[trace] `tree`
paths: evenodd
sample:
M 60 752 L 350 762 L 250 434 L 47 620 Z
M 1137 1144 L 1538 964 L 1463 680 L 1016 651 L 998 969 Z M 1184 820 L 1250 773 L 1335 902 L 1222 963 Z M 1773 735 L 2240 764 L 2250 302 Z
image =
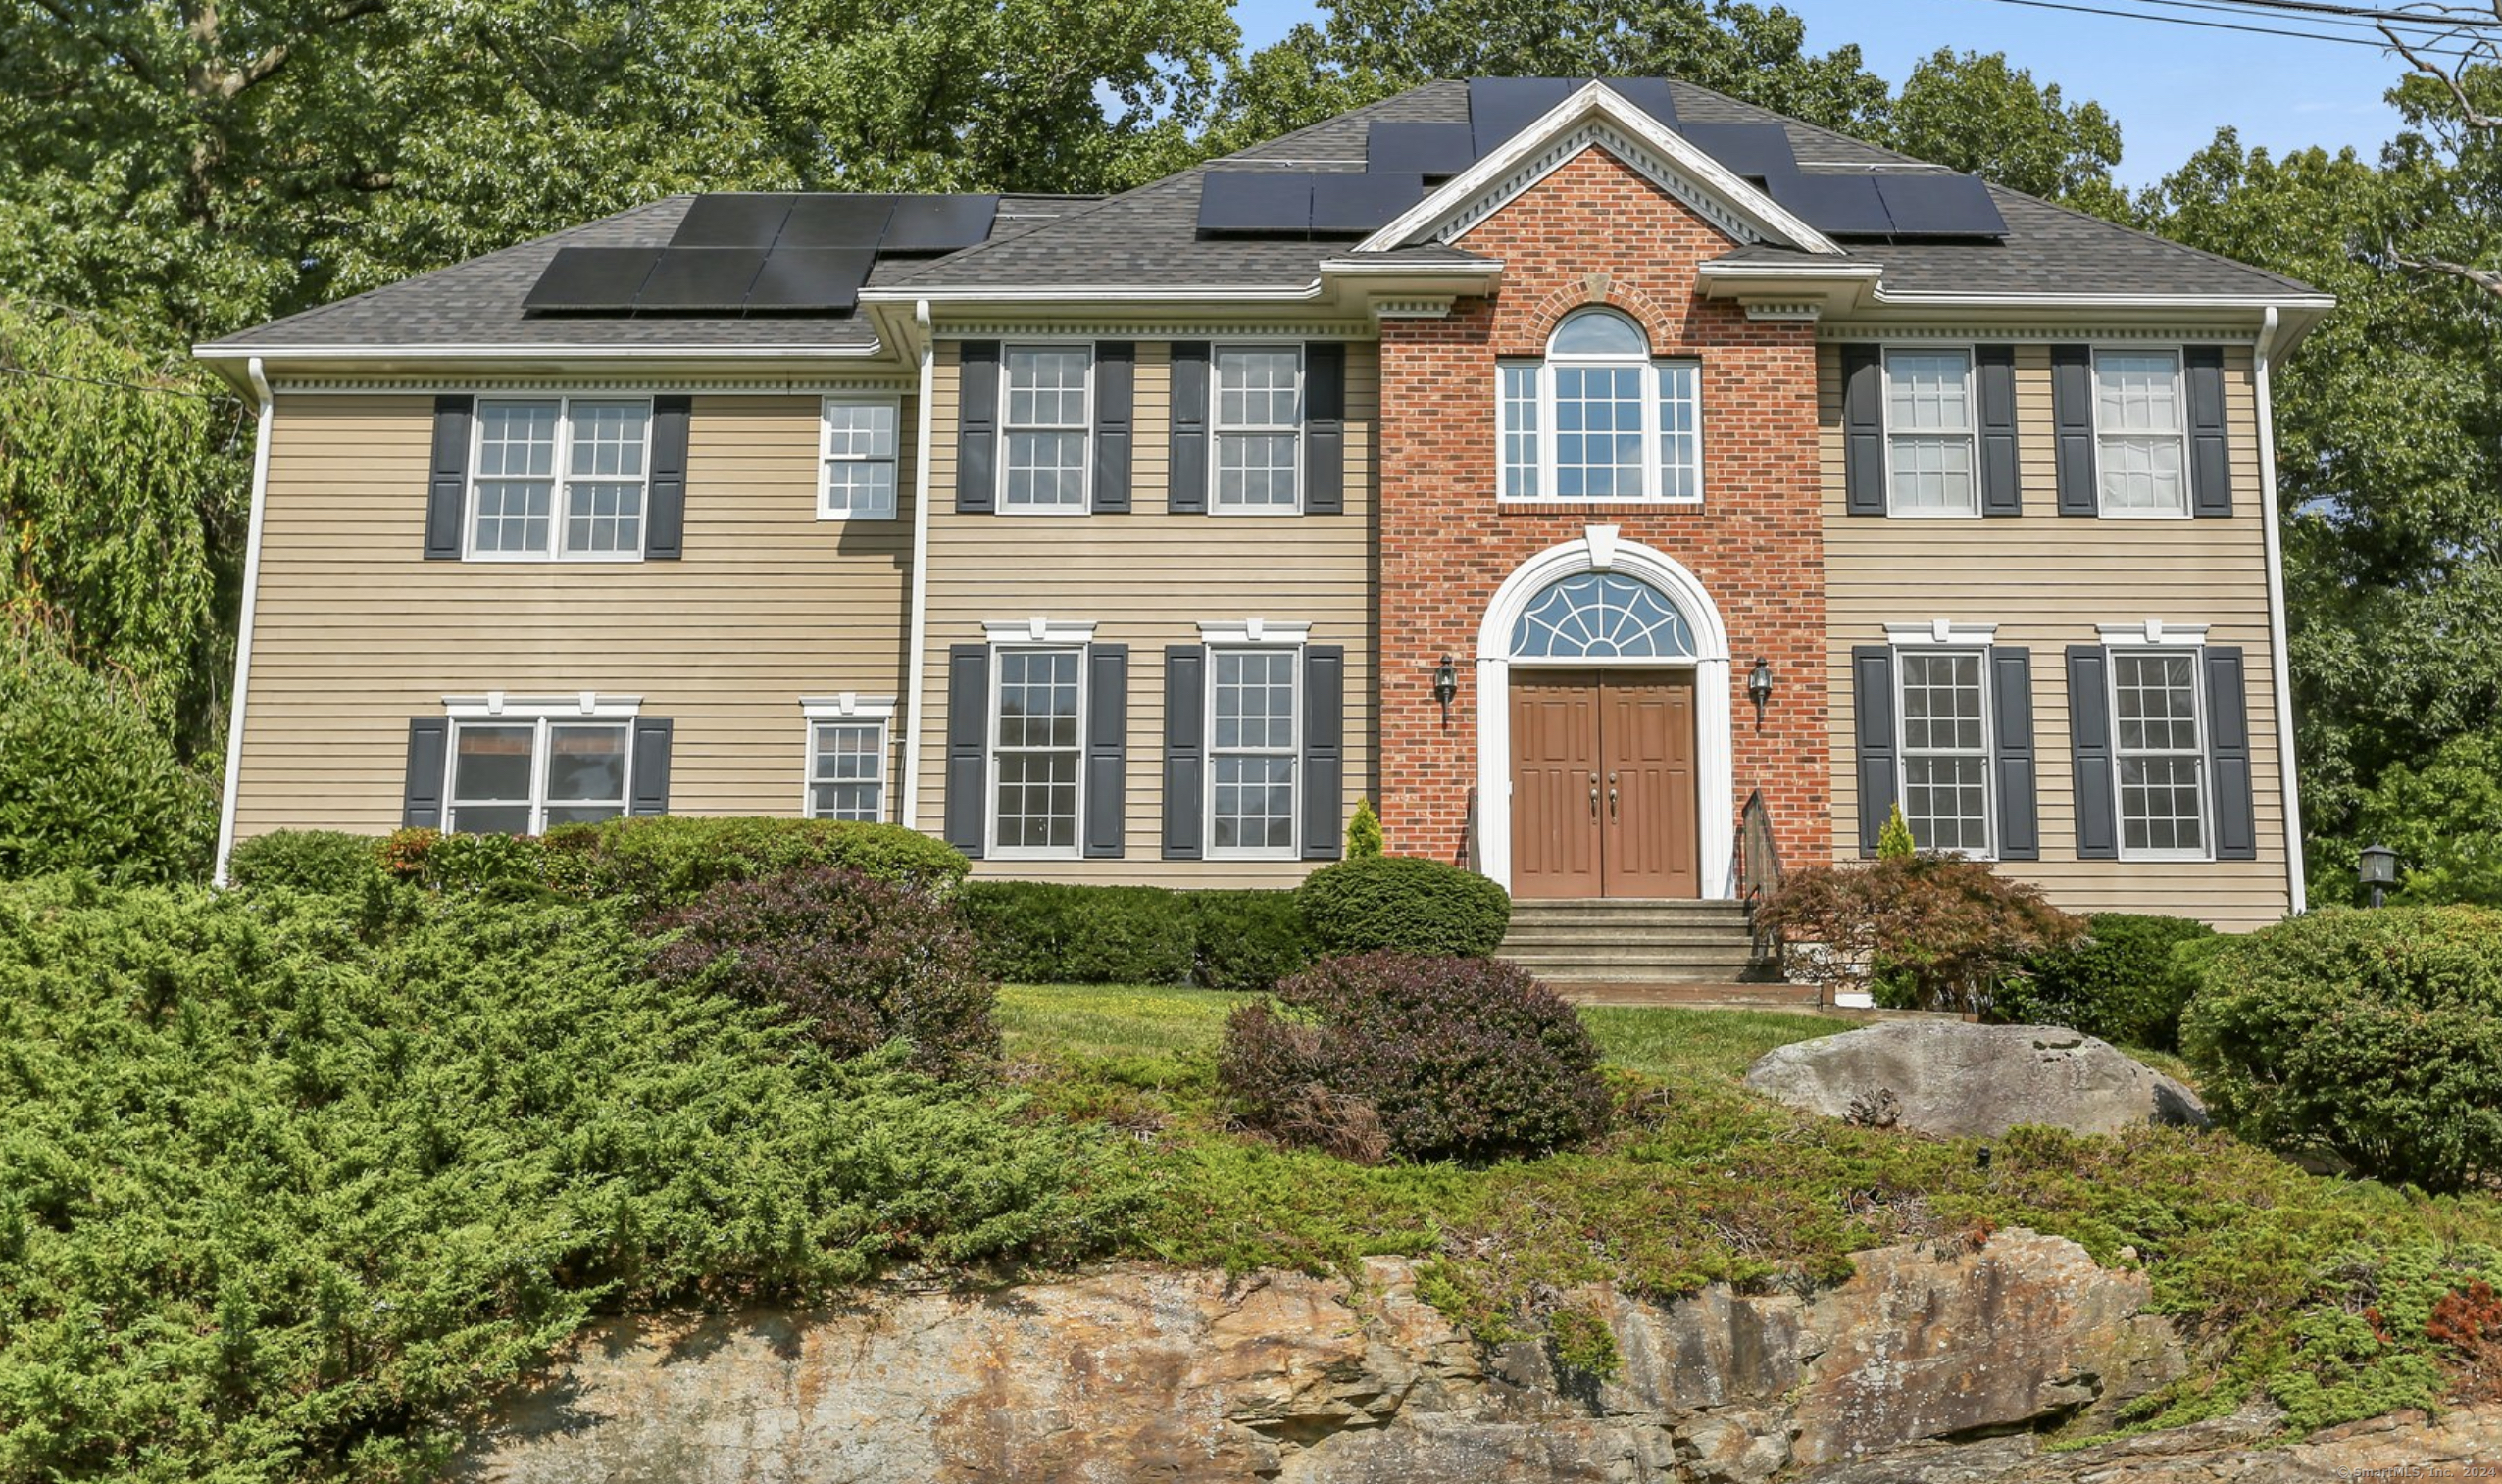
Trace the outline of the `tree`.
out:
M 1242 147 L 1430 80 L 1480 75 L 1670 76 L 1711 87 L 1830 128 L 1866 132 L 1880 123 L 1889 97 L 1885 82 L 1865 70 L 1856 45 L 1814 56 L 1806 50 L 1803 21 L 1776 7 L 1699 0 L 1563 0 L 1537 6 L 1505 0 L 1323 0 L 1327 16 L 1320 25 L 1300 24 L 1279 42 L 1256 54 L 1227 82 L 1215 145 L 1221 150 Z
M 1942 49 L 1918 64 L 1892 106 L 1886 142 L 1908 154 L 1984 176 L 2001 185 L 2115 221 L 2129 222 L 2133 214 L 2128 197 L 2112 180 L 2111 172 L 2123 155 L 2120 128 L 2097 102 L 2066 105 L 2059 84 L 2036 85 L 2029 71 L 2012 67 L 2003 53 L 1981 54 Z

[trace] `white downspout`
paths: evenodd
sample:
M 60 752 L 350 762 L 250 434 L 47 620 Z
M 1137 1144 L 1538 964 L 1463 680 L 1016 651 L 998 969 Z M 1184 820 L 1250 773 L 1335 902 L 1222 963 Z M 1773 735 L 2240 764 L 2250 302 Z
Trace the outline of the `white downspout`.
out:
M 904 715 L 905 739 L 899 823 L 906 828 L 917 828 L 923 736 L 923 704 L 926 674 L 926 569 L 930 517 L 934 337 L 929 300 L 917 300 L 913 317 L 922 336 L 916 428 L 917 441 L 914 526 L 911 557 L 907 694 Z
M 2279 310 L 2271 304 L 2265 311 L 2263 324 L 2254 347 L 2254 371 L 2261 470 L 2272 669 L 2276 706 L 2290 909 L 2298 913 L 2306 908 L 2306 866 L 2302 849 L 2300 804 L 2295 752 L 2295 734 L 2286 634 L 2286 602 L 2284 593 L 2272 403 L 2271 353 L 2279 328 Z
M 222 888 L 227 884 L 227 866 L 233 847 L 249 671 L 253 635 L 274 416 L 274 398 L 261 357 L 253 356 L 246 363 L 246 376 L 258 400 L 256 445 L 234 672 L 213 884 Z

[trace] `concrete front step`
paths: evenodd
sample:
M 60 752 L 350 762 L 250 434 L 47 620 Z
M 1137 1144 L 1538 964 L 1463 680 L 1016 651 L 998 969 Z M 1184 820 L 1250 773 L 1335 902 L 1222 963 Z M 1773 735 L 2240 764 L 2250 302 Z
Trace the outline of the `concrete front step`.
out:
M 1748 944 L 1740 943 L 1659 948 L 1633 945 L 1582 944 L 1560 946 L 1503 946 L 1497 950 L 1498 956 L 1531 968 L 1553 968 L 1624 966 L 1629 968 L 1706 965 L 1741 968 L 1755 961 Z
M 1811 985 L 1695 980 L 1676 982 L 1618 982 L 1555 983 L 1551 986 L 1566 1002 L 1590 1007 L 1733 1009 L 1804 1012 L 1821 1012 L 1818 991 Z
M 1506 952 L 1516 948 L 1580 947 L 1595 944 L 1670 948 L 1684 947 L 1748 946 L 1752 936 L 1742 921 L 1732 925 L 1699 923 L 1665 925 L 1631 924 L 1606 924 L 1600 927 L 1540 922 L 1526 924 L 1515 922 L 1501 945 Z
M 1510 931 L 1497 953 L 1566 993 L 1576 995 L 1590 987 L 1653 986 L 1681 996 L 1679 1003 L 1692 1003 L 1691 986 L 1769 980 L 1749 987 L 1752 993 L 1767 994 L 1766 1003 L 1801 1003 L 1757 957 L 1744 906 L 1727 901 L 1575 899 L 1515 902 Z M 1814 1003 L 1813 991 L 1804 994 L 1804 1003 Z

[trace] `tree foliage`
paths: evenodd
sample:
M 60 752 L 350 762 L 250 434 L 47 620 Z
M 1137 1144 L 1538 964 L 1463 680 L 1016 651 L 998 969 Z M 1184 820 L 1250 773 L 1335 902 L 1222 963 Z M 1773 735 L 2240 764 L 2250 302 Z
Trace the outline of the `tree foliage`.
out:
M 2013 67 L 2003 53 L 1982 54 L 1942 49 L 1917 65 L 1892 106 L 1884 142 L 1917 157 L 1980 174 L 2001 185 L 2117 221 L 2129 221 L 2133 207 L 2110 173 L 2123 155 L 2120 127 L 2097 102 L 2066 103 L 2059 83 L 2036 84 L 2029 70 Z
M 63 652 L 55 637 L 39 629 L 0 629 L 0 879 L 70 870 L 85 870 L 109 882 L 134 884 L 196 882 L 206 878 L 217 830 L 218 792 L 214 775 L 187 767 L 128 684 L 81 667 Z

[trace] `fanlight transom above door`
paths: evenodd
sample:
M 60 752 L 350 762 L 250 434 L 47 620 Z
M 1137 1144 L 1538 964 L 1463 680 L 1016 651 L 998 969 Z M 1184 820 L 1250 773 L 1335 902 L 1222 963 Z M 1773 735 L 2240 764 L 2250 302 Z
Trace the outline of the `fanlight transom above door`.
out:
M 1642 659 L 1671 661 L 1694 658 L 1697 652 L 1692 630 L 1685 618 L 1666 595 L 1644 581 L 1619 573 L 1590 571 L 1569 576 L 1548 585 L 1529 601 L 1514 627 L 1510 649 L 1513 658 L 1538 660 Z

